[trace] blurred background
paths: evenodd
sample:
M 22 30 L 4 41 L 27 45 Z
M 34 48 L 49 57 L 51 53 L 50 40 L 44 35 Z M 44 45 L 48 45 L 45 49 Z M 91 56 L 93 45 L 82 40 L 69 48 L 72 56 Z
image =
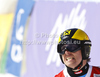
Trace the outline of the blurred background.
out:
M 99 66 L 100 66 L 100 60 L 99 62 L 100 55 L 99 48 L 100 43 L 99 41 L 100 35 L 99 37 L 100 29 L 100 0 L 0 0 L 0 77 L 53 77 L 62 70 L 63 70 L 64 66 L 61 62 L 56 48 L 59 36 L 63 31 L 69 28 L 79 28 L 83 30 L 87 33 L 89 37 L 92 42 L 91 52 L 90 54 L 91 62 L 89 62 L 90 65 Z

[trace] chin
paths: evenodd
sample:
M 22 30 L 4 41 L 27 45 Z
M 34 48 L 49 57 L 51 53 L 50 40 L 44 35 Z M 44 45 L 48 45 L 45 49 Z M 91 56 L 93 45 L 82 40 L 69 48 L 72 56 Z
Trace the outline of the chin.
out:
M 75 68 L 76 67 L 75 64 L 67 64 L 65 65 L 71 68 Z

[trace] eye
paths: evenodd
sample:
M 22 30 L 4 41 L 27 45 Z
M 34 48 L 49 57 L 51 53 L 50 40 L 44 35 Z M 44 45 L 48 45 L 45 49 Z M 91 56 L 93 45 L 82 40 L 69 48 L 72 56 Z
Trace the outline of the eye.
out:
M 71 45 L 67 48 L 69 49 L 73 50 L 72 51 L 77 49 L 78 48 L 80 47 L 77 45 L 73 45 L 75 44 Z
M 68 45 L 64 45 L 61 47 L 61 51 L 65 51 L 67 46 Z

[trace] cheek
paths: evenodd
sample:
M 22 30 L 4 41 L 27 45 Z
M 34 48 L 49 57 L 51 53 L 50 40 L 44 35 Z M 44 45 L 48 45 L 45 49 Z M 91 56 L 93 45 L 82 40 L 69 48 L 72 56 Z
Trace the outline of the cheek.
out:
M 82 60 L 82 56 L 80 54 L 77 58 L 78 61 L 81 61 Z
M 75 56 L 75 57 L 77 61 L 81 61 L 82 60 L 82 56 L 81 52 L 78 52 Z
M 64 55 L 62 55 L 62 59 L 64 60 Z
M 63 54 L 62 56 L 62 60 L 64 61 L 65 60 L 65 56 Z

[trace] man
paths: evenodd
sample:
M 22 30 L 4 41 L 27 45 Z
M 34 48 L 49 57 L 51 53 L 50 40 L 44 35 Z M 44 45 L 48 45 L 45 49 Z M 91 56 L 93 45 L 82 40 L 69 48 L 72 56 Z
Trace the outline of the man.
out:
M 87 63 L 90 61 L 89 54 L 90 54 L 91 42 L 87 34 L 83 31 L 81 29 L 73 28 L 74 29 L 69 29 L 65 31 L 60 35 L 57 47 L 57 51 L 59 54 L 61 60 L 64 65 L 65 63 L 65 67 L 66 66 L 64 70 L 63 70 L 58 74 L 54 76 L 56 77 L 100 77 L 100 69 L 99 67 L 91 66 Z

